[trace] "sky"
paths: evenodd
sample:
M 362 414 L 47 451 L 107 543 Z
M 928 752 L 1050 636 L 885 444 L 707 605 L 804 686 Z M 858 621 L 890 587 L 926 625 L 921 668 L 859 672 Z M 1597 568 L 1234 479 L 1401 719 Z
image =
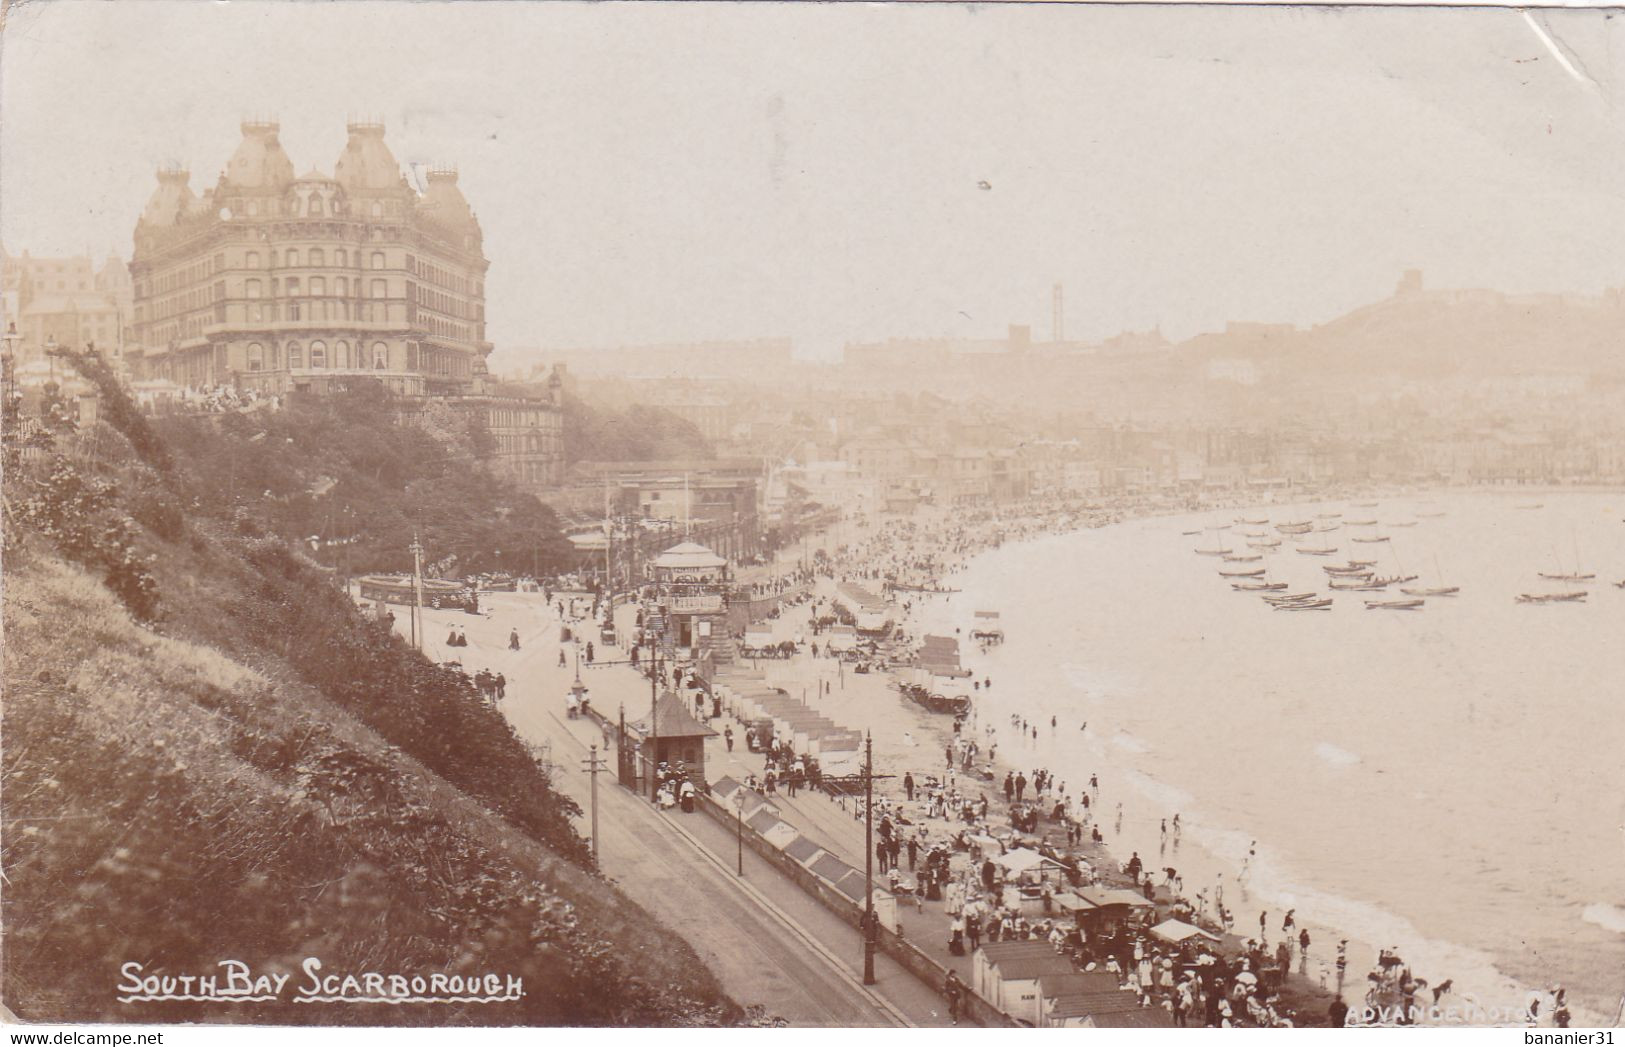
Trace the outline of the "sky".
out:
M 1596 10 L 1223 8 L 1018 5 L 530 3 L 34 0 L 11 8 L 0 49 L 0 238 L 8 252 L 130 254 L 132 230 L 163 162 L 185 164 L 197 192 L 213 185 L 251 115 L 275 116 L 296 171 L 333 170 L 351 116 L 381 117 L 402 163 L 452 163 L 485 231 L 489 336 L 503 350 L 790 336 L 804 356 L 836 354 L 845 342 L 893 337 L 1002 337 L 1011 322 L 1051 337 L 1051 286 L 1065 285 L 1066 336 L 1083 340 L 1157 327 L 1176 340 L 1236 320 L 1313 324 L 1390 293 L 1404 268 L 1422 268 L 1429 286 L 1593 293 L 1625 283 L 1625 16 Z

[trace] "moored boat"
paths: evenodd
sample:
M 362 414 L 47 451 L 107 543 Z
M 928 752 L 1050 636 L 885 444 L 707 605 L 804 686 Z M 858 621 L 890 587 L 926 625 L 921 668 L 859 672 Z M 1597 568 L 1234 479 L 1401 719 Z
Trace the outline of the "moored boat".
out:
M 1258 554 L 1251 554 L 1249 555 L 1227 555 L 1223 557 L 1224 561 L 1229 562 L 1257 562 L 1263 559 L 1262 555 Z
M 1296 550 L 1303 555 L 1326 556 L 1333 555 L 1338 551 L 1336 547 L 1301 547 Z
M 1233 578 L 1256 578 L 1264 576 L 1266 571 L 1262 568 L 1248 570 L 1232 571 L 1221 570 L 1218 572 L 1222 577 Z
M 1299 521 L 1287 523 L 1276 524 L 1275 529 L 1282 534 L 1301 534 L 1308 533 L 1314 526 L 1311 521 Z
M 1586 591 L 1540 594 L 1519 594 L 1514 601 L 1519 603 L 1540 604 L 1566 602 L 1584 602 L 1588 595 Z
M 1414 610 L 1422 607 L 1426 601 L 1422 599 L 1411 599 L 1407 600 L 1368 600 L 1364 602 L 1367 609 Z
M 1232 584 L 1232 588 L 1237 591 L 1250 592 L 1277 592 L 1287 588 L 1287 584 L 1283 582 L 1240 582 Z
M 1417 588 L 1402 588 L 1398 591 L 1404 594 L 1417 597 L 1448 597 L 1458 595 L 1461 587 L 1447 586 L 1445 587 Z
M 1300 602 L 1277 604 L 1273 609 L 1290 611 L 1307 610 L 1329 610 L 1333 603 L 1332 599 L 1327 599 L 1312 600 Z
M 1390 536 L 1382 535 L 1380 536 L 1371 536 L 1367 537 L 1361 536 L 1352 537 L 1353 542 L 1366 543 L 1378 543 L 1391 541 Z
M 1594 573 L 1552 573 L 1540 572 L 1539 577 L 1549 580 L 1568 582 L 1579 582 L 1595 580 L 1596 576 Z

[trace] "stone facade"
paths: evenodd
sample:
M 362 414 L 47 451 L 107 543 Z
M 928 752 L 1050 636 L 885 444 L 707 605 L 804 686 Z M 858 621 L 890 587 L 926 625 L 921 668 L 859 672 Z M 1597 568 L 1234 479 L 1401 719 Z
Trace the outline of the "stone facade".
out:
M 354 376 L 372 377 L 400 395 L 454 395 L 469 391 L 486 369 L 485 274 L 481 229 L 451 170 L 431 170 L 422 193 L 408 183 L 385 143 L 382 124 L 354 123 L 331 176 L 315 171 L 297 177 L 278 140 L 279 124 L 252 120 L 242 125 L 243 138 L 214 187 L 194 195 L 186 170 L 164 169 L 135 230 L 133 336 L 142 376 L 200 388 L 226 384 L 267 393 L 326 392 Z

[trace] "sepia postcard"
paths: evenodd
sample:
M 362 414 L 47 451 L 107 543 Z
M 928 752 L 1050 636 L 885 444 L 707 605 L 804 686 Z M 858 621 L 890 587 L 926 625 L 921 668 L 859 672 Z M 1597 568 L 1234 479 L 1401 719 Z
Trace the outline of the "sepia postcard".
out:
M 0 33 L 0 245 L 3 249 L 4 691 L 0 762 L 0 1000 L 11 1043 L 130 1044 L 441 1030 L 683 1028 L 1089 1029 L 1111 1041 L 1181 1029 L 1452 1029 L 1504 1043 L 1608 1045 L 1625 1016 L 1625 20 L 1620 9 L 1052 3 L 33 1 L 7 4 Z

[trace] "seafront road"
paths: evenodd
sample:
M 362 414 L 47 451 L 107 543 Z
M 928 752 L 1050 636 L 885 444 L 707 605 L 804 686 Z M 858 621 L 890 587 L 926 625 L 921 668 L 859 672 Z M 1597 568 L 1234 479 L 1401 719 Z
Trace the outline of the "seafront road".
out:
M 617 783 L 612 753 L 598 783 L 600 867 L 621 890 L 690 942 L 736 1002 L 757 1005 L 797 1026 L 856 1026 L 947 1025 L 943 997 L 882 954 L 876 957 L 876 986 L 861 985 L 862 953 L 859 934 L 747 848 L 744 854 L 744 877 L 737 876 L 735 835 L 704 814 L 663 813 Z M 434 661 L 458 659 L 470 674 L 486 668 L 508 678 L 503 712 L 525 741 L 548 748 L 556 786 L 589 812 L 590 782 L 582 768 L 588 744 L 604 742 L 592 720 L 565 718 L 565 695 L 574 678 L 573 649 L 566 647 L 568 666 L 558 667 L 560 624 L 556 608 L 545 608 L 539 594 L 499 593 L 482 597 L 489 615 L 424 609 L 425 653 Z M 595 708 L 611 716 L 624 700 L 629 721 L 648 714 L 649 683 L 624 665 L 582 669 Z M 469 647 L 446 650 L 444 640 L 452 627 L 468 636 Z M 597 648 L 599 658 L 623 658 L 625 648 Z M 518 629 L 521 650 L 508 650 L 509 631 Z M 397 614 L 397 629 L 404 632 L 405 614 Z M 579 826 L 585 836 L 591 823 L 586 815 Z

